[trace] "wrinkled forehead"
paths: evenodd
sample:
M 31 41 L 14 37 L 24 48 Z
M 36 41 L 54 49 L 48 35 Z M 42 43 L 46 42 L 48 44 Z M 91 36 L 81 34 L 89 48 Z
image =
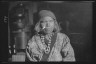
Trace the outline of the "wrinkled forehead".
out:
M 51 18 L 53 17 L 48 16 L 40 18 L 40 21 L 53 21 L 55 19 Z

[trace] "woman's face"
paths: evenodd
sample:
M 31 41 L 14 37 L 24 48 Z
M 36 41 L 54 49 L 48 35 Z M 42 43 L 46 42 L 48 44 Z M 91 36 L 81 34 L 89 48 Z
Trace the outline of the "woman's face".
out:
M 48 16 L 47 17 L 43 17 L 41 20 L 41 27 L 44 28 L 45 26 L 44 32 L 49 33 L 51 33 L 53 31 L 54 27 L 54 22 L 53 18 L 52 18 Z

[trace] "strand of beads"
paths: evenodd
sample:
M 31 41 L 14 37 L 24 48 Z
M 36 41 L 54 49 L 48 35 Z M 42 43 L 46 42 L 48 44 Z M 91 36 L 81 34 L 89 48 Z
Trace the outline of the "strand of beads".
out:
M 46 43 L 49 45 L 47 46 L 44 41 L 44 36 L 41 36 L 41 40 L 43 44 L 45 47 L 45 52 L 47 55 L 50 51 L 51 39 L 51 38 L 53 34 L 53 33 L 47 36 L 49 37 L 45 38 L 50 42 Z
M 44 39 L 45 37 L 41 35 L 41 41 L 44 46 L 44 51 L 46 49 L 47 45 L 45 44 Z

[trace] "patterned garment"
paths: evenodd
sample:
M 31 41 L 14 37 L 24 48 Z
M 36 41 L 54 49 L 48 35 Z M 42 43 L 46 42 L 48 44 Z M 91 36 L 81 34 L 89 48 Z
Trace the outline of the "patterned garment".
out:
M 52 37 L 51 41 L 52 39 L 51 43 L 52 41 L 50 48 L 50 52 L 48 54 L 44 53 L 46 47 L 42 44 L 41 40 L 39 35 L 36 35 L 32 37 L 33 38 L 29 40 L 28 45 L 26 49 L 26 53 L 28 60 L 33 61 L 69 61 L 67 62 L 72 61 L 76 61 L 75 58 L 74 51 L 70 43 L 70 41 L 67 35 L 66 35 L 62 33 L 57 33 Z M 46 40 L 45 40 L 46 42 L 48 41 Z

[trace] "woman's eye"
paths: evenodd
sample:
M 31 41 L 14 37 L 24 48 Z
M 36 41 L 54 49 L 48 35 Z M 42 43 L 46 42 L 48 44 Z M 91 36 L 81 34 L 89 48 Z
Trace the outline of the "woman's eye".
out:
M 41 21 L 42 24 L 44 21 Z
M 45 23 L 47 21 L 41 21 L 41 23 Z
M 53 20 L 50 20 L 50 22 L 53 22 Z

